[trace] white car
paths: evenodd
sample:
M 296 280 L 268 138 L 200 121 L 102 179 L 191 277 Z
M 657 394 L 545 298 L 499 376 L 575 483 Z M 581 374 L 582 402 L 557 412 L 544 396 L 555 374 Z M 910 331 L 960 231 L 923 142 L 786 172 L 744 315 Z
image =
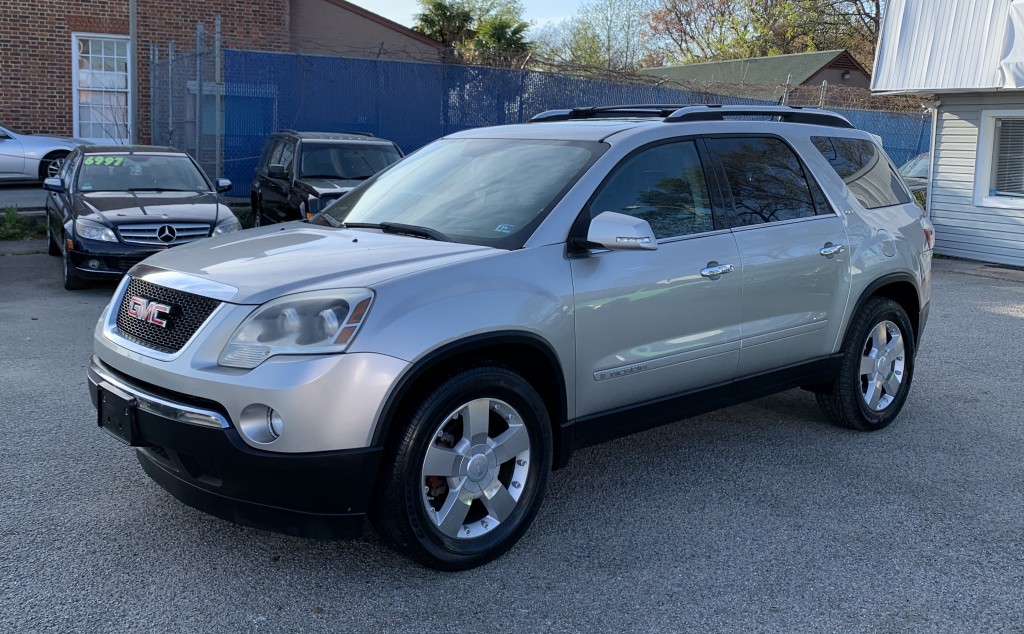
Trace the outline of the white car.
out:
M 67 154 L 78 146 L 89 142 L 80 139 L 23 134 L 14 131 L 4 126 L 0 126 L 0 181 L 41 181 L 46 178 L 56 176 Z

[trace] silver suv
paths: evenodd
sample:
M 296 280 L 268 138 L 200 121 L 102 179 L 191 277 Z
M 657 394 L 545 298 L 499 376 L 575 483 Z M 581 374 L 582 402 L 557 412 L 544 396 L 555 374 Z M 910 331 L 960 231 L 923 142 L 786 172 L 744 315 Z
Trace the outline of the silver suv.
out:
M 97 325 L 89 382 L 101 427 L 136 449 L 143 469 L 173 495 L 196 508 L 236 522 L 309 537 L 355 537 L 367 514 L 393 547 L 426 566 L 452 570 L 478 566 L 504 553 L 524 534 L 541 505 L 551 470 L 563 467 L 578 448 L 774 392 L 801 387 L 813 392 L 828 419 L 858 430 L 878 430 L 893 421 L 906 401 L 928 308 L 933 230 L 875 139 L 832 112 L 785 107 L 623 106 L 546 112 L 526 124 L 463 131 L 436 141 L 372 178 L 307 223 L 295 222 L 216 237 L 154 255 L 127 275 Z

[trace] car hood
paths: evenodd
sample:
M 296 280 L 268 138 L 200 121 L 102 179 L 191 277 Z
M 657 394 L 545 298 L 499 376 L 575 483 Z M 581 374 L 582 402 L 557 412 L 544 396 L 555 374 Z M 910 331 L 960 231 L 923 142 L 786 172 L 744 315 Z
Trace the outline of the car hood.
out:
M 225 218 L 229 212 L 219 201 L 218 196 L 211 192 L 79 192 L 73 195 L 72 202 L 76 216 L 101 221 L 111 226 L 132 222 L 148 221 L 157 222 L 189 222 L 213 224 Z
M 339 178 L 303 178 L 298 181 L 309 189 L 313 191 L 319 196 L 331 194 L 341 194 L 346 193 L 361 183 L 361 180 L 355 180 Z
M 405 236 L 385 234 L 370 230 L 339 229 L 292 222 L 242 231 L 187 244 L 152 256 L 144 261 L 145 265 L 188 274 L 203 280 L 221 283 L 237 289 L 228 301 L 241 304 L 259 304 L 283 295 L 303 291 L 335 288 L 368 287 L 392 278 L 461 261 L 502 253 L 494 248 L 429 240 Z

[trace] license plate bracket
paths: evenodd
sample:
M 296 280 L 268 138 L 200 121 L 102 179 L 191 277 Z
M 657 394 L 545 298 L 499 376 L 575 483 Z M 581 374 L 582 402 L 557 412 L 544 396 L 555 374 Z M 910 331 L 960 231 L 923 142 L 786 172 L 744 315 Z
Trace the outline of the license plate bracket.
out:
M 143 446 L 138 433 L 136 416 L 137 410 L 137 401 L 131 395 L 105 382 L 97 386 L 98 393 L 97 406 L 97 423 L 100 428 L 121 442 L 129 446 Z

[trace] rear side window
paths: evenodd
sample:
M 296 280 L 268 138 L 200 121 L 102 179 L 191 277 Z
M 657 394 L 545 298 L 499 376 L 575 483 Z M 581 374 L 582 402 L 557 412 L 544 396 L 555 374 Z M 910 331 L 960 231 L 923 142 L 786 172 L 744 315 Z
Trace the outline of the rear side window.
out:
M 862 206 L 867 209 L 871 209 L 909 203 L 910 197 L 901 184 L 895 171 L 877 145 L 867 140 L 839 137 L 811 137 L 812 142 L 818 150 L 828 161 Z
M 717 156 L 726 177 L 728 191 L 732 197 L 738 227 L 783 221 L 816 216 L 817 212 L 813 196 L 801 162 L 791 148 L 779 139 L 771 137 L 726 137 L 706 139 L 708 146 Z

